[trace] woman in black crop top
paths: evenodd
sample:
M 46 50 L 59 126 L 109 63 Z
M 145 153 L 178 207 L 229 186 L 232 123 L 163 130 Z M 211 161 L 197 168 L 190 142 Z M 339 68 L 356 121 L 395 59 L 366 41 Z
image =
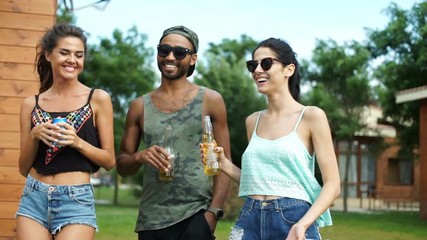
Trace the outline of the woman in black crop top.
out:
M 109 170 L 113 168 L 115 164 L 113 128 L 113 113 L 111 99 L 108 93 L 99 89 L 94 90 L 84 85 L 78 80 L 78 76 L 83 70 L 87 39 L 82 29 L 77 27 L 65 24 L 58 24 L 48 30 L 37 47 L 36 66 L 39 75 L 40 85 L 39 94 L 25 99 L 22 104 L 20 117 L 21 127 L 21 154 L 19 158 L 19 169 L 21 174 L 27 178 L 17 214 L 17 239 L 49 239 L 56 237 L 78 239 L 93 239 L 97 229 L 92 185 L 90 183 L 90 174 L 96 172 L 101 167 Z M 52 120 L 57 117 L 67 118 L 65 122 L 53 124 Z

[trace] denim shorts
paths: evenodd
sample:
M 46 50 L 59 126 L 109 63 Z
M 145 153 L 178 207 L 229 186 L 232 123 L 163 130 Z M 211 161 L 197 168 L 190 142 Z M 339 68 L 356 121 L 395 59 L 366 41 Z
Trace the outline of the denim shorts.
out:
M 39 181 L 28 174 L 19 206 L 16 215 L 30 218 L 39 223 L 47 229 L 53 235 L 57 234 L 62 228 L 68 225 L 75 224 L 87 225 L 94 228 L 98 232 L 98 227 L 96 223 L 96 217 L 94 201 L 94 192 L 92 184 L 72 185 L 50 185 Z
M 280 239 L 282 240 L 286 238 L 292 226 L 301 219 L 311 206 L 311 204 L 305 201 L 291 198 L 282 198 L 271 200 L 258 200 L 247 197 L 244 204 L 241 209 L 238 219 L 230 234 L 229 240 L 265 240 Z M 309 240 L 313 239 L 317 240 L 321 239 L 318 228 L 316 223 L 313 223 L 306 231 L 305 239 Z

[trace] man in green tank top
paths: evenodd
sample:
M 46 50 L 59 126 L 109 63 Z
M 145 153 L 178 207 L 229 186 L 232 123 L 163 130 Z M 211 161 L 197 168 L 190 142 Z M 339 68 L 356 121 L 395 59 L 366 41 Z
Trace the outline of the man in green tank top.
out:
M 221 218 L 223 213 L 222 209 L 229 187 L 230 179 L 222 173 L 211 178 L 204 174 L 198 146 L 202 138 L 202 117 L 208 115 L 212 118 L 215 139 L 219 145 L 223 147 L 227 156 L 230 157 L 230 146 L 225 104 L 221 95 L 216 91 L 203 87 L 194 84 L 187 79 L 194 71 L 197 58 L 198 42 L 198 37 L 193 31 L 183 26 L 174 26 L 164 31 L 157 48 L 157 62 L 161 75 L 161 85 L 152 91 L 133 100 L 127 114 L 126 127 L 121 143 L 120 153 L 117 159 L 117 170 L 122 177 L 136 174 L 141 168 L 143 172 L 143 186 L 138 218 L 135 229 L 140 240 L 205 240 L 214 239 L 213 235 L 217 221 Z M 169 152 L 162 146 L 164 130 L 166 125 L 172 126 L 172 133 L 174 160 L 173 172 L 174 176 L 171 181 L 163 181 L 159 179 L 159 170 L 172 173 L 169 158 Z M 138 149 L 141 140 L 143 140 L 145 149 Z

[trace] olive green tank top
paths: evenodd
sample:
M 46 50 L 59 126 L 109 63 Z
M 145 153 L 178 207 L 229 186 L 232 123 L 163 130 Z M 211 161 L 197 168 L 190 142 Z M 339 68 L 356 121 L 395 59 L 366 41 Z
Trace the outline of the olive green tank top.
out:
M 144 129 L 143 138 L 146 147 L 157 145 L 161 146 L 165 125 L 169 123 L 172 127 L 173 147 L 176 156 L 174 169 L 175 177 L 171 182 L 167 182 L 159 180 L 159 170 L 148 164 L 143 165 L 143 181 L 142 194 L 137 222 L 135 231 L 162 229 L 181 221 L 193 215 L 201 209 L 206 209 L 210 203 L 212 194 L 212 185 L 209 178 L 204 174 L 198 146 L 201 141 L 202 135 L 202 116 L 203 98 L 205 91 L 205 87 L 201 87 L 193 100 L 180 110 L 172 113 L 164 113 L 159 111 L 151 102 L 150 93 L 143 95 L 144 107 Z

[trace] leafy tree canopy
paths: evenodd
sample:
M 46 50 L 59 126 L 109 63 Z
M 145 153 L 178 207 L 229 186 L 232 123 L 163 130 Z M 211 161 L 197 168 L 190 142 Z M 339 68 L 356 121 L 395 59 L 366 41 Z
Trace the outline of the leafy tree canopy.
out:
M 355 132 L 361 130 L 364 126 L 361 116 L 364 107 L 368 105 L 372 98 L 372 92 L 369 84 L 368 63 L 370 55 L 369 51 L 360 44 L 356 42 L 352 42 L 339 45 L 334 40 L 319 40 L 316 44 L 313 54 L 312 63 L 304 60 L 301 65 L 301 77 L 310 84 L 311 90 L 301 100 L 308 104 L 318 106 L 326 112 L 330 121 L 332 130 L 337 139 L 351 139 Z
M 224 99 L 227 109 L 228 123 L 230 134 L 232 157 L 233 160 L 239 167 L 241 155 L 244 151 L 247 145 L 245 122 L 246 117 L 252 113 L 265 107 L 265 101 L 262 96 L 258 93 L 251 77 L 246 69 L 245 58 L 255 47 L 257 43 L 252 39 L 244 35 L 239 40 L 231 40 L 225 39 L 219 44 L 210 44 L 210 48 L 207 50 L 205 62 L 198 63 L 197 69 L 198 75 L 194 78 L 195 83 L 208 87 L 221 93 Z
M 427 27 L 426 23 L 427 19 L 427 2 L 423 1 L 416 4 L 409 10 L 403 10 L 393 3 L 388 7 L 387 11 L 390 21 L 384 29 L 378 30 L 369 29 L 368 32 L 369 41 L 368 46 L 372 54 L 373 59 L 379 62 L 375 72 L 375 77 L 379 80 L 380 84 L 378 88 L 379 99 L 385 115 L 390 118 L 399 133 L 398 136 L 402 146 L 400 157 L 413 158 L 413 149 L 418 148 L 419 144 L 419 101 L 396 104 L 395 95 L 398 91 L 421 86 L 427 84 L 426 75 L 427 77 Z
M 127 110 L 131 101 L 138 96 L 153 89 L 156 79 L 156 75 L 151 66 L 153 50 L 145 47 L 146 36 L 138 33 L 136 27 L 131 27 L 125 36 L 120 30 L 115 30 L 111 39 L 101 38 L 98 45 L 89 45 L 85 63 L 85 69 L 79 77 L 80 81 L 94 88 L 100 88 L 110 93 L 112 100 L 114 111 L 114 123 L 115 141 L 116 149 L 118 149 L 124 128 Z

